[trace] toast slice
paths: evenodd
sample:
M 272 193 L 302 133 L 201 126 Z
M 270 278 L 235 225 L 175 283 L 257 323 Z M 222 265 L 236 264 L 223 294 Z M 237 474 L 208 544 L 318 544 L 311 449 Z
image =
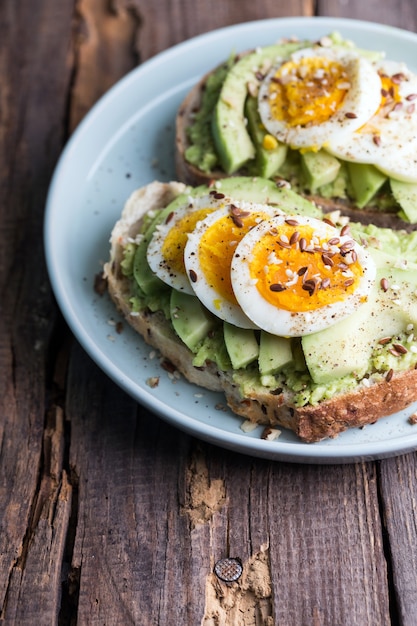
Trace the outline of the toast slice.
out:
M 304 442 L 309 443 L 336 436 L 347 428 L 360 427 L 376 422 L 380 418 L 404 409 L 417 399 L 417 356 L 408 350 L 409 361 L 406 368 L 381 372 L 369 371 L 352 386 L 345 388 L 341 385 L 327 397 L 300 405 L 299 397 L 281 374 L 279 386 L 264 386 L 258 377 L 255 384 L 242 384 L 241 379 L 245 377 L 245 370 L 237 372 L 230 368 L 220 368 L 217 363 L 209 359 L 195 366 L 195 353 L 184 344 L 176 333 L 169 317 L 160 310 L 151 310 L 145 301 L 139 308 L 134 305 L 132 297 L 135 292 L 134 277 L 123 267 L 124 251 L 128 245 L 136 245 L 141 241 L 143 224 L 146 216 L 164 208 L 180 194 L 187 190 L 184 184 L 175 182 L 163 183 L 156 181 L 134 192 L 127 202 L 120 218 L 113 228 L 110 241 L 110 255 L 103 272 L 110 296 L 118 309 L 132 327 L 142 336 L 145 342 L 157 350 L 190 382 L 211 390 L 223 392 L 228 405 L 234 413 L 251 422 L 290 429 Z M 305 371 L 300 377 L 309 375 Z
M 326 212 L 340 210 L 353 220 L 368 224 L 410 231 L 416 229 L 417 213 L 412 206 L 414 203 L 408 198 L 407 203 L 410 208 L 409 212 L 398 201 L 392 192 L 387 179 L 380 189 L 363 205 L 352 196 L 352 185 L 348 188 L 335 184 L 333 196 L 329 186 L 316 188 L 311 186 L 303 174 L 299 161 L 292 163 L 291 158 L 287 155 L 284 167 L 268 176 L 279 185 L 291 185 L 293 189 L 314 202 Z M 222 159 L 219 155 L 219 139 L 213 139 L 213 119 L 216 113 L 211 113 L 211 122 L 205 125 L 210 126 L 213 142 L 209 149 L 218 154 L 213 167 L 199 163 L 187 156 L 195 146 L 195 140 L 192 135 L 196 117 L 208 108 L 214 111 L 216 102 L 220 100 L 221 86 L 217 86 L 217 93 L 210 93 L 211 102 L 206 100 L 208 92 L 213 90 L 209 83 L 222 68 L 226 67 L 226 63 L 205 75 L 188 93 L 179 107 L 176 118 L 176 148 L 175 159 L 177 179 L 193 186 L 212 182 L 231 175 L 252 175 L 266 177 L 258 168 L 257 158 L 259 142 L 251 133 L 250 124 L 246 124 L 249 134 L 255 147 L 255 156 L 235 171 L 227 173 L 221 165 Z M 259 77 L 247 83 L 247 100 L 251 99 L 252 82 L 262 82 L 262 72 L 254 66 L 253 73 Z M 254 51 L 248 51 L 235 58 L 237 61 Z M 229 60 L 227 66 L 229 70 L 232 62 Z M 288 151 L 293 155 L 299 151 Z M 343 166 L 346 173 L 346 162 Z M 248 118 L 245 111 L 246 123 Z

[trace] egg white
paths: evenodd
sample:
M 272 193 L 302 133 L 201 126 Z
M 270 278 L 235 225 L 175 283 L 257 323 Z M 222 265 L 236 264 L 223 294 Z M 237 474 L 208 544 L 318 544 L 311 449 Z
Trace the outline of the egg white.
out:
M 360 128 L 378 109 L 380 98 L 381 80 L 375 68 L 369 60 L 361 56 L 350 49 L 334 48 L 324 48 L 318 46 L 297 51 L 290 56 L 291 60 L 298 63 L 304 58 L 322 57 L 341 64 L 346 72 L 348 88 L 340 107 L 325 121 L 317 123 L 313 115 L 310 122 L 303 126 L 299 125 L 291 126 L 287 120 L 277 120 L 271 111 L 270 86 L 279 67 L 275 66 L 268 74 L 260 87 L 258 97 L 258 106 L 261 119 L 266 129 L 279 140 L 295 148 L 310 148 L 316 150 L 326 145 L 332 137 L 337 137 L 341 143 L 344 136 Z
M 363 272 L 356 289 L 352 294 L 347 294 L 344 300 L 334 302 L 316 309 L 306 311 L 294 312 L 278 308 L 266 300 L 259 292 L 256 284 L 257 280 L 251 276 L 250 266 L 254 245 L 273 229 L 278 231 L 288 216 L 279 216 L 264 221 L 247 233 L 235 250 L 231 266 L 231 277 L 233 289 L 237 300 L 241 308 L 249 319 L 260 328 L 274 335 L 289 337 L 307 335 L 324 329 L 349 316 L 364 303 L 375 281 L 376 269 L 373 260 L 361 246 L 355 242 L 354 249 Z M 333 237 L 339 238 L 341 244 L 352 239 L 348 236 L 341 236 L 338 230 L 329 225 L 314 218 L 294 216 L 299 224 L 310 224 L 320 238 L 329 239 Z M 293 280 L 302 280 L 301 276 L 294 276 Z M 309 255 L 304 252 L 305 258 Z M 308 260 L 301 263 L 308 263 Z
M 380 72 L 389 76 L 402 76 L 403 80 L 399 82 L 399 94 L 402 102 L 381 109 L 362 127 L 349 134 L 340 138 L 336 135 L 330 138 L 326 145 L 326 149 L 335 156 L 347 161 L 372 164 L 388 176 L 407 182 L 417 182 L 417 76 L 408 69 L 405 64 L 392 61 L 385 60 L 375 63 L 375 68 Z
M 147 260 L 150 267 L 155 274 L 164 282 L 173 288 L 191 295 L 194 293 L 184 266 L 181 270 L 172 266 L 168 259 L 164 258 L 163 251 L 164 242 L 171 231 L 179 225 L 182 220 L 192 213 L 198 211 L 202 211 L 204 215 L 223 206 L 225 201 L 227 200 L 224 194 L 209 193 L 202 196 L 196 197 L 190 196 L 187 203 L 178 207 L 160 224 L 156 228 L 149 243 L 147 251 Z M 183 250 L 179 250 L 179 254 L 183 254 Z
M 257 328 L 256 324 L 247 317 L 233 297 L 233 301 L 226 298 L 215 288 L 200 261 L 200 249 L 201 239 L 214 224 L 225 217 L 230 216 L 230 206 L 225 206 L 210 214 L 196 226 L 195 230 L 189 235 L 184 254 L 184 261 L 188 276 L 193 276 L 194 280 L 190 283 L 196 295 L 206 308 L 221 319 L 241 328 Z M 243 211 L 252 213 L 259 212 L 270 217 L 283 213 L 278 208 L 250 202 L 238 202 L 234 201 L 233 205 Z M 230 277 L 230 269 L 227 265 L 226 255 L 232 255 L 226 250 L 226 246 L 230 246 L 235 249 L 237 242 L 232 240 L 221 244 L 225 246 L 224 262 L 219 267 L 219 274 L 215 278 L 226 276 Z M 229 227 L 233 228 L 233 222 L 231 218 Z

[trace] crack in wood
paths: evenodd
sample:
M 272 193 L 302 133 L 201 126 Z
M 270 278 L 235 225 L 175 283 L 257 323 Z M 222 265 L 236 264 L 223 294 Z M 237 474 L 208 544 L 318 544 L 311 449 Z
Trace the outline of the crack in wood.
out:
M 38 486 L 34 493 L 27 530 L 21 544 L 20 551 L 10 571 L 0 619 L 15 619 L 17 624 L 27 619 L 25 606 L 19 601 L 19 597 L 25 593 L 26 587 L 30 585 L 33 603 L 48 610 L 49 614 L 57 606 L 60 593 L 61 559 L 60 554 L 63 550 L 70 512 L 72 488 L 68 480 L 67 474 L 62 466 L 64 441 L 63 432 L 63 412 L 58 406 L 48 412 L 43 443 L 43 452 L 41 456 L 38 471 Z M 39 561 L 44 562 L 45 575 L 33 585 L 33 574 L 39 566 Z
M 189 518 L 192 530 L 198 525 L 206 523 L 213 517 L 213 515 L 222 508 L 226 501 L 226 494 L 224 481 L 221 479 L 211 479 L 209 469 L 200 447 L 197 447 L 195 454 L 193 454 L 186 472 L 186 496 L 183 511 Z
M 71 510 L 63 558 L 61 599 L 58 620 L 58 625 L 66 626 L 76 623 L 76 616 L 78 612 L 78 608 L 80 587 L 81 567 L 73 565 L 73 558 L 76 534 L 78 522 L 79 498 L 79 478 L 74 467 L 70 467 L 70 480 L 72 488 Z

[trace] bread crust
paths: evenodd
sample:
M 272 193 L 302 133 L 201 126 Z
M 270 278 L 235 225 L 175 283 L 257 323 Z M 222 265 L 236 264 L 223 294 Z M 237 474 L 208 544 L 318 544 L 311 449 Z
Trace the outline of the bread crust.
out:
M 176 137 L 175 160 L 176 173 L 178 180 L 193 186 L 204 184 L 210 184 L 227 176 L 219 167 L 208 174 L 186 160 L 185 153 L 190 144 L 187 132 L 187 128 L 191 125 L 193 116 L 200 108 L 202 95 L 209 73 L 204 76 L 188 93 L 179 107 L 176 118 Z M 405 222 L 393 212 L 384 212 L 375 207 L 369 207 L 361 209 L 346 200 L 339 198 L 323 198 L 317 195 L 307 194 L 302 194 L 322 209 L 326 214 L 337 210 L 341 211 L 353 221 L 361 222 L 363 224 L 374 224 L 375 226 L 410 232 L 417 229 L 417 225 Z M 235 172 L 236 176 L 245 174 L 242 170 Z
M 110 296 L 118 309 L 132 327 L 142 336 L 145 342 L 156 349 L 190 382 L 210 390 L 223 392 L 227 404 L 234 413 L 255 423 L 289 428 L 304 442 L 311 443 L 335 436 L 351 427 L 361 427 L 375 422 L 382 417 L 404 409 L 417 399 L 417 369 L 395 373 L 389 382 L 385 380 L 367 386 L 361 385 L 357 390 L 338 394 L 332 398 L 315 405 L 296 407 L 283 391 L 255 393 L 242 398 L 240 388 L 233 382 L 233 372 L 220 372 L 212 361 L 201 368 L 193 367 L 193 354 L 177 337 L 170 323 L 161 312 L 142 311 L 133 314 L 130 303 L 130 280 L 122 274 L 120 264 L 122 257 L 122 249 L 126 242 L 137 234 L 142 219 L 147 210 L 163 207 L 184 190 L 184 185 L 176 183 L 161 183 L 155 182 L 136 192 L 129 199 L 118 222 L 112 231 L 110 259 L 103 268 Z

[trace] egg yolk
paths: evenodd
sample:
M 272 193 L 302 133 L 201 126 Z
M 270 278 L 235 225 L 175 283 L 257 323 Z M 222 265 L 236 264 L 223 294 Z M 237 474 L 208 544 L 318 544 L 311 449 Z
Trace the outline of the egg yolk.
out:
M 290 226 L 284 223 L 277 233 L 275 228 L 256 243 L 249 260 L 250 274 L 261 296 L 267 301 L 278 308 L 296 313 L 316 310 L 327 305 L 343 300 L 355 291 L 364 272 L 353 249 L 354 242 L 350 240 L 340 243 L 339 237 L 319 238 L 313 228 L 309 225 Z
M 184 249 L 188 238 L 188 234 L 194 230 L 198 221 L 202 220 L 215 209 L 207 207 L 192 211 L 177 221 L 175 225 L 168 232 L 164 240 L 161 251 L 162 256 L 167 266 L 171 269 L 173 273 L 186 273 L 184 262 Z
M 384 109 L 385 106 L 395 104 L 401 102 L 401 96 L 399 92 L 399 87 L 400 81 L 396 80 L 395 76 L 389 76 L 385 74 L 380 74 L 381 82 L 381 99 L 380 110 Z
M 199 262 L 208 283 L 216 290 L 220 297 L 231 303 L 237 302 L 233 291 L 230 274 L 231 263 L 236 247 L 247 232 L 261 221 L 271 216 L 262 212 L 254 211 L 240 216 L 231 214 L 220 218 L 203 233 L 199 246 Z
M 290 126 L 304 126 L 326 122 L 342 104 L 346 93 L 350 86 L 347 73 L 342 64 L 324 57 L 314 57 L 310 58 L 302 58 L 296 61 L 289 61 L 282 64 L 271 80 L 269 91 L 269 100 L 272 117 L 277 120 L 284 121 Z

